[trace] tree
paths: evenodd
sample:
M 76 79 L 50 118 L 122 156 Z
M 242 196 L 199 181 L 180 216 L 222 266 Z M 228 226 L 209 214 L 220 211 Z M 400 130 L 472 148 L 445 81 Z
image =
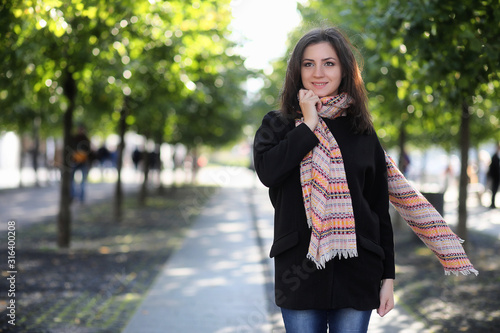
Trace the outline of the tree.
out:
M 193 149 L 202 144 L 215 146 L 227 143 L 240 135 L 243 119 L 239 105 L 244 94 L 241 85 L 250 73 L 242 66 L 243 60 L 232 51 L 234 44 L 228 40 L 230 16 L 230 1 L 225 0 L 188 3 L 181 1 L 157 2 L 144 12 L 136 14 L 136 23 L 128 26 L 130 36 L 128 46 L 124 46 L 124 51 L 130 58 L 129 70 L 132 76 L 126 81 L 130 91 L 130 98 L 134 106 L 129 117 L 131 127 L 146 138 L 154 141 L 157 146 L 166 140 L 171 143 L 182 143 Z M 144 202 L 146 195 L 149 163 L 145 163 L 145 175 L 139 198 L 139 202 Z
M 46 112 L 41 112 L 49 105 L 47 93 L 42 87 L 46 85 L 41 82 L 40 72 L 37 68 L 38 56 L 26 47 L 21 51 L 19 46 L 23 40 L 22 32 L 28 28 L 28 24 L 22 20 L 21 11 L 17 8 L 22 6 L 20 1 L 13 1 L 0 5 L 0 57 L 2 61 L 0 65 L 0 103 L 2 111 L 0 115 L 0 127 L 4 129 L 15 131 L 22 135 L 31 132 L 34 145 L 32 152 L 34 169 L 37 170 L 37 160 L 40 135 L 52 129 Z
M 477 100 L 494 98 L 492 86 L 498 85 L 500 66 L 498 60 L 498 54 L 500 50 L 500 42 L 497 37 L 500 33 L 500 26 L 496 23 L 500 13 L 497 1 L 463 1 L 458 4 L 450 0 L 445 1 L 427 2 L 417 5 L 400 1 L 392 1 L 389 8 L 385 7 L 385 25 L 386 39 L 401 38 L 402 44 L 425 71 L 425 77 L 421 78 L 420 85 L 427 87 L 434 92 L 434 97 L 450 107 L 461 111 L 452 113 L 452 119 L 459 119 L 459 144 L 461 155 L 461 166 L 459 192 L 459 216 L 457 233 L 463 238 L 467 238 L 467 172 L 471 133 L 475 122 L 484 117 L 484 110 L 478 113 Z M 492 112 L 489 118 L 497 119 L 489 126 L 483 127 L 476 137 L 484 137 L 492 134 L 499 129 L 498 117 Z
M 25 115 L 37 118 L 47 132 L 57 130 L 63 137 L 64 158 L 61 168 L 61 190 L 58 220 L 58 246 L 68 248 L 70 241 L 71 213 L 70 209 L 71 153 L 69 142 L 75 118 L 100 127 L 105 132 L 116 126 L 123 137 L 126 128 L 131 128 L 160 145 L 168 137 L 172 142 L 195 143 L 219 145 L 236 138 L 244 121 L 239 105 L 244 95 L 240 85 L 249 73 L 242 66 L 243 60 L 232 53 L 233 44 L 228 41 L 230 14 L 229 0 L 217 0 L 199 2 L 144 0 L 133 1 L 75 0 L 68 2 L 49 0 L 41 4 L 31 1 L 15 0 L 0 6 L 0 57 L 0 97 L 2 126 L 24 131 L 32 126 L 33 121 L 25 122 Z M 117 182 L 115 214 L 120 217 L 121 187 Z M 119 148 L 123 150 L 123 138 Z
M 61 168 L 61 184 L 60 205 L 58 217 L 58 246 L 67 248 L 70 242 L 71 210 L 70 212 L 71 155 L 70 140 L 75 112 L 80 115 L 85 111 L 85 107 L 94 103 L 109 106 L 113 104 L 113 98 L 108 99 L 108 103 L 103 103 L 98 97 L 94 102 L 98 86 L 102 88 L 102 82 L 106 82 L 106 77 L 98 76 L 106 71 L 99 66 L 113 64 L 115 50 L 113 48 L 113 25 L 118 21 L 130 3 L 122 1 L 118 4 L 108 4 L 103 1 L 86 2 L 76 0 L 68 4 L 57 1 L 46 1 L 43 7 L 35 3 L 19 0 L 13 7 L 5 8 L 13 19 L 9 27 L 14 33 L 7 31 L 4 35 L 12 40 L 6 52 L 9 60 L 6 64 L 7 70 L 1 69 L 9 89 L 7 94 L 17 95 L 18 88 L 25 86 L 28 93 L 17 102 L 10 98 L 7 109 L 14 110 L 22 103 L 35 107 L 43 106 L 40 112 L 50 119 L 63 117 L 63 156 Z M 19 75 L 9 75 L 9 66 L 11 71 Z M 105 90 L 101 90 L 101 98 Z

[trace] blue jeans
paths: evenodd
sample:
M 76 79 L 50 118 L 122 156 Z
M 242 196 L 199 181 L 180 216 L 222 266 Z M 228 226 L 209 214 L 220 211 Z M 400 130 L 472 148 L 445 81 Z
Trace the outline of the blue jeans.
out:
M 287 333 L 325 333 L 329 330 L 330 333 L 366 333 L 367 331 L 372 310 L 361 311 L 350 308 L 331 310 L 293 310 L 281 308 L 282 315 Z
M 73 167 L 71 178 L 71 196 L 72 200 L 76 198 L 80 200 L 80 202 L 84 202 L 85 198 L 85 186 L 88 173 L 89 169 L 86 163 L 81 163 L 83 164 L 78 164 L 74 166 Z M 77 171 L 81 171 L 81 181 L 79 185 L 78 187 L 75 181 L 75 175 Z

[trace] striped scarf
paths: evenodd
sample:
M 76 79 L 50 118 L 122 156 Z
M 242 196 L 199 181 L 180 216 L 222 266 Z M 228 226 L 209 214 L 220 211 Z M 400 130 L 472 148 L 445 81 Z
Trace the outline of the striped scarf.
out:
M 346 258 L 358 256 L 357 251 L 354 214 L 341 152 L 337 142 L 321 117 L 332 119 L 342 115 L 352 102 L 352 98 L 345 93 L 332 97 L 321 98 L 322 106 L 318 112 L 320 117 L 318 125 L 314 132 L 319 140 L 318 145 L 304 157 L 300 165 L 300 175 L 303 197 L 308 225 L 311 229 L 311 237 L 307 257 L 315 263 L 318 268 L 324 268 L 326 263 L 337 256 Z M 471 273 L 478 274 L 470 262 L 461 244 L 462 240 L 454 234 L 441 216 L 422 194 L 410 184 L 399 170 L 394 161 L 385 153 L 388 177 L 389 200 L 419 238 L 430 248 L 440 261 L 447 275 L 451 273 L 467 275 Z M 296 126 L 302 123 L 304 119 L 296 119 Z

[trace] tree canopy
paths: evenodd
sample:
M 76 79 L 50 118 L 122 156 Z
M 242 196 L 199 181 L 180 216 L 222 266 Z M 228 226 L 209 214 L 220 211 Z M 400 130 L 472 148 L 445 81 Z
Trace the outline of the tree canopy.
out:
M 0 116 L 4 128 L 11 128 L 22 132 L 30 129 L 30 120 L 36 115 L 42 119 L 42 127 L 53 135 L 61 131 L 62 114 L 66 110 L 68 101 L 64 97 L 65 73 L 71 73 L 76 83 L 75 121 L 87 122 L 89 127 L 108 133 L 113 130 L 125 96 L 128 96 L 132 107 L 126 122 L 139 133 L 192 145 L 194 141 L 218 145 L 237 138 L 244 121 L 240 106 L 244 94 L 240 85 L 251 73 L 244 68 L 243 61 L 233 50 L 235 46 L 229 39 L 231 14 L 229 0 L 207 1 L 93 1 L 73 0 L 69 2 L 55 0 L 41 2 L 16 0 L 1 6 L 0 55 L 3 60 L 0 66 L 0 102 L 4 111 Z M 186 123 L 204 130 L 195 136 Z

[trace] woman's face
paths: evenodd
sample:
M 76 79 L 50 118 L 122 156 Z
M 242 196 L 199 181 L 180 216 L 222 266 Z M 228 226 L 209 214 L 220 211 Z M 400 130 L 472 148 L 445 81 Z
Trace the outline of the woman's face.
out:
M 342 78 L 342 70 L 339 59 L 334 48 L 327 42 L 322 42 L 317 44 L 312 44 L 306 47 L 303 54 L 301 66 L 301 76 L 303 87 L 308 90 L 312 90 L 318 97 L 333 96 L 337 95 Z

